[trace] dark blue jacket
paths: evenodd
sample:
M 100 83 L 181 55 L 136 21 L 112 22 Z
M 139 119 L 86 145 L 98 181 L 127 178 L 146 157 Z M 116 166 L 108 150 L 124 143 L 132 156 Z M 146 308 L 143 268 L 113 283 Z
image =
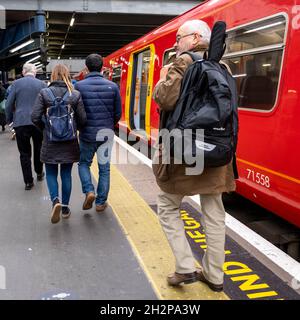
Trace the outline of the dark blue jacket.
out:
M 6 112 L 7 122 L 10 123 L 13 121 L 13 126 L 16 127 L 29 125 L 33 125 L 31 118 L 32 110 L 36 99 L 40 91 L 47 86 L 43 81 L 37 79 L 33 76 L 28 75 L 24 77 L 13 82 L 6 102 Z
M 122 111 L 121 106 L 121 100 L 118 86 L 114 83 L 106 79 L 98 72 L 90 72 L 85 78 L 85 79 L 76 83 L 75 87 L 81 94 L 87 117 L 87 121 L 85 126 L 80 133 L 80 139 L 87 142 L 96 142 L 96 138 L 97 134 L 100 129 L 113 129 L 120 119 Z

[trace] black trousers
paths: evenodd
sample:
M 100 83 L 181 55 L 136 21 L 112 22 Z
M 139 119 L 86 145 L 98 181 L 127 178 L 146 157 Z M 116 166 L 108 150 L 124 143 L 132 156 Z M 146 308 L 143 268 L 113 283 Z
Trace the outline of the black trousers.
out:
M 40 153 L 42 144 L 43 136 L 41 132 L 33 125 L 26 126 L 15 127 L 17 144 L 20 155 L 20 160 L 25 184 L 33 182 L 32 169 L 31 163 L 32 149 L 30 141 L 32 137 L 33 142 L 34 160 L 34 169 L 37 174 L 41 174 L 43 171 L 43 165 L 40 159 Z
M 0 126 L 2 127 L 2 131 L 5 127 L 6 123 L 6 119 L 5 114 L 0 111 Z

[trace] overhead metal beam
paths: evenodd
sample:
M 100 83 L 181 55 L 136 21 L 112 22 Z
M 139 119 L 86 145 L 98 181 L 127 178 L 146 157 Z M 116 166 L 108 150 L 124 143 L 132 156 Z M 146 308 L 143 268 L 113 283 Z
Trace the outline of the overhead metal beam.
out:
M 46 31 L 45 18 L 44 14 L 40 13 L 30 19 L 31 20 L 7 27 L 0 35 L 0 56 L 4 52 L 8 50 L 12 47 L 26 41 L 30 37 L 38 36 L 42 33 Z
M 120 41 L 120 37 L 122 37 L 121 40 L 123 41 L 130 42 L 136 39 L 136 35 L 130 36 L 131 35 L 117 34 L 113 34 L 108 37 L 107 38 L 107 34 L 101 34 L 103 33 L 96 35 L 87 35 L 87 37 L 81 38 L 70 38 L 71 41 L 76 40 L 80 42 L 78 43 L 83 43 L 85 42 L 89 44 L 90 42 L 111 41 Z M 61 43 L 64 39 L 63 33 L 61 36 L 51 34 L 51 39 L 50 37 L 48 41 L 46 38 L 46 42 L 51 43 L 59 42 Z
M 113 24 L 133 26 L 138 25 L 146 25 L 150 27 L 155 27 L 161 23 L 162 15 L 160 14 L 153 14 L 146 12 L 142 14 L 137 14 L 103 13 L 88 13 L 90 14 L 78 13 L 76 12 L 74 16 L 75 18 L 75 22 L 77 26 L 86 25 L 109 25 Z M 47 24 L 55 24 L 68 25 L 71 19 L 72 13 L 68 12 L 49 12 L 47 19 Z M 164 16 L 165 20 L 171 20 L 175 16 L 169 14 Z
M 99 25 L 95 27 L 96 26 L 90 25 L 83 25 L 76 29 L 76 31 L 70 30 L 69 29 L 69 34 L 86 33 L 92 34 L 107 33 L 115 34 L 116 33 L 121 32 L 125 34 L 131 34 L 133 33 L 144 34 L 148 31 L 153 29 L 153 27 L 149 26 L 151 27 L 140 25 L 132 26 L 112 25 L 114 24 L 110 25 Z M 56 33 L 60 33 L 62 32 L 66 33 L 67 29 L 65 25 L 50 25 L 48 29 L 47 28 L 47 32 Z
M 117 44 L 124 45 L 128 44 L 129 43 L 128 39 L 122 39 L 117 42 L 112 39 L 94 40 L 92 41 L 87 39 L 87 42 L 86 40 L 76 39 L 69 39 L 67 43 L 65 44 L 65 48 L 67 48 L 69 46 L 87 46 L 85 45 L 92 46 L 111 45 Z M 62 41 L 61 40 L 59 41 L 48 40 L 47 45 L 53 47 L 62 45 Z
M 151 13 L 169 15 L 178 15 L 188 10 L 202 2 L 203 1 L 181 0 L 154 0 L 150 1 L 128 0 L 75 0 L 62 2 L 61 0 L 25 0 L 21 1 L 1 0 L 1 5 L 7 10 L 31 10 L 35 11 L 37 10 L 54 11 L 82 12 L 89 13 L 87 12 L 120 13 L 136 13 L 140 14 L 147 13 L 147 14 Z

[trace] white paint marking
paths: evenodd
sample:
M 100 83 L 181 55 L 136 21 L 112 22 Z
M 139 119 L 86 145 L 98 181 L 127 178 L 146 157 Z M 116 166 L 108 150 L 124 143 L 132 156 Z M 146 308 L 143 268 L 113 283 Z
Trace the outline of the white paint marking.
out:
M 6 288 L 6 270 L 4 266 L 0 265 L 0 288 L 1 290 L 5 290 Z
M 58 293 L 60 294 L 52 295 L 52 298 L 63 299 L 64 299 L 70 296 L 72 294 L 64 293 Z

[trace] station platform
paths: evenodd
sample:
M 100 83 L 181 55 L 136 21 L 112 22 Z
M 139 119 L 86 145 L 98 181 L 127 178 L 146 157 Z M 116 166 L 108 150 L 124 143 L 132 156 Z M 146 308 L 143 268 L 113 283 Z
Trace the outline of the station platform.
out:
M 177 288 L 169 287 L 166 282 L 166 275 L 174 271 L 174 258 L 156 216 L 156 197 L 158 190 L 151 169 L 143 164 L 111 164 L 111 186 L 109 198 L 109 206 L 101 215 L 93 210 L 81 211 L 84 196 L 81 192 L 76 163 L 73 168 L 73 188 L 70 207 L 72 212 L 70 219 L 61 221 L 53 226 L 50 221 L 50 212 L 51 206 L 45 181 L 36 183 L 32 191 L 25 191 L 23 183 L 16 142 L 9 139 L 9 133 L 0 133 L 0 148 L 1 152 L 0 169 L 0 241 L 0 264 L 2 272 L 2 286 L 0 290 L 0 299 L 83 300 L 234 300 L 263 300 L 300 299 L 300 294 L 282 277 L 271 270 L 267 264 L 258 260 L 249 247 L 244 248 L 228 234 L 226 238 L 226 252 L 224 292 L 218 293 L 212 291 L 204 284 L 199 282 Z M 200 264 L 206 246 L 204 232 L 199 222 L 200 208 L 187 196 L 182 203 L 181 214 L 185 225 L 187 237 L 192 246 L 196 264 Z M 97 178 L 97 164 L 95 160 L 92 166 L 93 177 Z

